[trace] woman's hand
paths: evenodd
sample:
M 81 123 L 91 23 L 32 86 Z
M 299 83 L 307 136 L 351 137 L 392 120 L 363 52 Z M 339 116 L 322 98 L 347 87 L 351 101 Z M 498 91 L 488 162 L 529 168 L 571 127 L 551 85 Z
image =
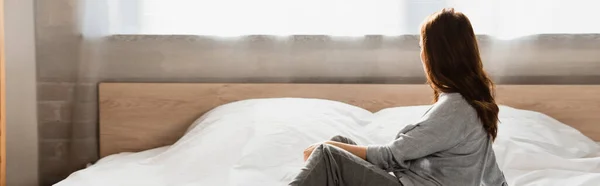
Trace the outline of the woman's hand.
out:
M 325 144 L 323 143 L 317 143 L 313 144 L 308 147 L 304 150 L 304 161 L 306 161 L 310 156 L 316 147 L 317 147 L 322 144 Z

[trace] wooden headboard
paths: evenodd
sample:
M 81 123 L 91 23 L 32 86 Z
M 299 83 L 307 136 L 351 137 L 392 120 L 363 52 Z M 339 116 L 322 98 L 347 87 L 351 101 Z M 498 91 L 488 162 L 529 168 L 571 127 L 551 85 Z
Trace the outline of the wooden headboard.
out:
M 306 98 L 319 98 L 339 101 L 358 106 L 371 111 L 377 111 L 383 108 L 401 106 L 431 104 L 431 91 L 427 85 L 360 84 L 217 84 L 195 83 L 102 83 L 99 88 L 100 152 L 101 157 L 120 152 L 134 152 L 172 144 L 179 138 L 193 121 L 204 113 L 217 106 L 235 101 L 253 98 L 297 97 Z M 497 90 L 497 98 L 499 103 L 517 108 L 538 111 L 551 116 L 579 130 L 596 141 L 600 141 L 600 85 L 498 85 Z

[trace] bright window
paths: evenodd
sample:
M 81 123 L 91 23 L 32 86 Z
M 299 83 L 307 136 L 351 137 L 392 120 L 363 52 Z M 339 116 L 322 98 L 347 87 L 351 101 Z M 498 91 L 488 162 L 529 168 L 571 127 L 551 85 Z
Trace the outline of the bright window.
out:
M 259 35 L 337 35 L 342 36 L 418 34 L 419 25 L 426 16 L 444 7 L 453 7 L 469 16 L 477 33 L 505 37 L 514 37 L 533 34 L 572 33 L 600 33 L 600 26 L 595 19 L 600 17 L 600 11 L 594 10 L 600 3 L 593 0 L 129 0 L 125 1 L 110 0 L 111 4 L 111 32 L 117 34 L 215 35 L 220 36 Z

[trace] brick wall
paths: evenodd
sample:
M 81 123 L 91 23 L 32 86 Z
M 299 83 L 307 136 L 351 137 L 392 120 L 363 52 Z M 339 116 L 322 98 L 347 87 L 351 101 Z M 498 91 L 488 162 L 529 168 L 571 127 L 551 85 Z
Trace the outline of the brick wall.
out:
M 64 178 L 76 168 L 70 166 L 71 159 L 70 155 L 73 138 L 73 108 L 76 103 L 75 94 L 79 60 L 79 54 L 81 39 L 76 22 L 77 0 L 36 0 L 36 50 L 38 85 L 38 105 L 39 147 L 40 185 L 50 185 Z

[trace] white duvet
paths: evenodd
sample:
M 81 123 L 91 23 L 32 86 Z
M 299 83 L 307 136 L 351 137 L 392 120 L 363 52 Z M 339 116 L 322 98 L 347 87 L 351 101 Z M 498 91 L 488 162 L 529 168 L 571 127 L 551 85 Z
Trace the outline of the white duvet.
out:
M 279 98 L 281 99 L 261 99 L 241 101 L 224 105 L 214 109 L 197 120 L 183 137 L 173 145 L 136 153 L 123 153 L 109 156 L 100 160 L 91 167 L 76 172 L 55 185 L 60 186 L 225 186 L 229 185 L 242 186 L 275 186 L 286 185 L 299 171 L 303 164 L 302 152 L 307 145 L 326 140 L 335 135 L 342 135 L 353 139 L 360 144 L 381 144 L 389 142 L 402 127 L 418 120 L 429 106 L 402 107 L 386 109 L 374 114 L 360 108 L 337 102 L 313 99 Z M 540 113 L 515 109 L 508 107 L 501 107 L 499 133 L 494 146 L 500 167 L 504 172 L 510 185 L 523 186 L 527 185 L 560 186 L 600 186 L 600 146 L 574 129 Z

